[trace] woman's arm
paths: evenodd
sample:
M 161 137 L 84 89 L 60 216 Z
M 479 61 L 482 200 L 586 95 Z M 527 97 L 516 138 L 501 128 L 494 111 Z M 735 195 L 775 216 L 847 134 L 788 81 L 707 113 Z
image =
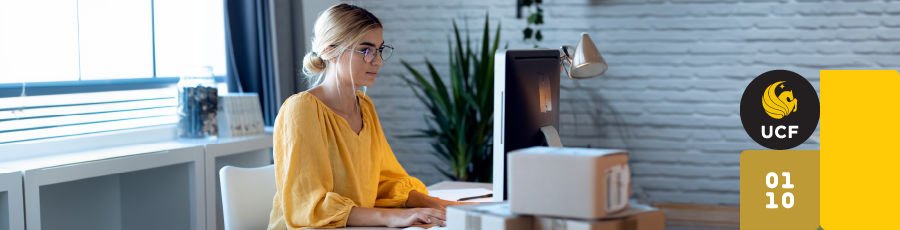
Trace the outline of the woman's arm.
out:
M 417 208 L 417 207 L 424 208 L 431 208 L 446 212 L 446 207 L 455 205 L 474 204 L 474 202 L 459 202 L 449 201 L 443 200 L 439 198 L 429 196 L 420 192 L 416 190 L 411 190 L 409 193 L 408 198 L 405 204 L 406 207 Z
M 446 226 L 445 221 L 446 218 L 444 213 L 435 209 L 429 208 L 397 209 L 369 208 L 359 207 L 353 207 L 350 212 L 347 222 L 347 226 L 376 226 L 399 227 L 406 227 L 415 224 L 436 224 L 440 226 Z

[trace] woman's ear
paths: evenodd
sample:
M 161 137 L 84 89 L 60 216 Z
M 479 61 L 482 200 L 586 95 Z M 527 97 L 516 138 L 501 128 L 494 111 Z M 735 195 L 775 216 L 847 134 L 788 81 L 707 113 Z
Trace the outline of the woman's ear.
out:
M 331 50 L 335 48 L 332 46 L 327 46 L 323 52 L 323 53 L 327 53 Z M 337 58 L 332 58 L 324 60 L 327 61 L 331 63 L 332 64 L 333 64 L 337 62 Z

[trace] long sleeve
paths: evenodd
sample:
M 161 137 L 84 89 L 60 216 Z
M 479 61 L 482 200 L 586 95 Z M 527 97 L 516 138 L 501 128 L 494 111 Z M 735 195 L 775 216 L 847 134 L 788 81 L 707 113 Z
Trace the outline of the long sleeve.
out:
M 392 152 L 387 151 L 383 157 L 382 169 L 379 180 L 377 196 L 375 203 L 375 207 L 404 207 L 410 191 L 416 190 L 427 195 L 428 191 L 425 185 L 421 181 L 414 177 L 408 175 L 396 159 Z
M 379 133 L 377 140 L 379 148 L 378 152 L 382 155 L 379 180 L 375 205 L 377 207 L 406 207 L 405 205 L 410 191 L 415 190 L 427 195 L 428 191 L 423 182 L 416 178 L 408 175 L 396 158 L 385 138 L 374 108 L 370 116 L 374 117 L 375 130 Z M 371 103 L 371 101 L 366 102 Z
M 289 99 L 284 104 L 275 123 L 273 154 L 275 163 L 278 194 L 280 198 L 284 221 L 286 229 L 301 229 L 311 227 L 323 228 L 345 227 L 351 208 L 358 205 L 350 199 L 334 192 L 334 178 L 325 141 L 321 131 L 323 126 L 314 107 L 310 109 L 311 104 L 304 104 L 303 100 L 293 100 Z

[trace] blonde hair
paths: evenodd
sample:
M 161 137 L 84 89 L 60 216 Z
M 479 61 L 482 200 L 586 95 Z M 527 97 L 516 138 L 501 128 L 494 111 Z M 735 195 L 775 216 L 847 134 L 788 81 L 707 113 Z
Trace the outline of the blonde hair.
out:
M 324 77 L 323 73 L 332 68 L 328 65 L 327 60 L 335 58 L 339 58 L 346 48 L 349 48 L 362 38 L 365 34 L 374 29 L 383 28 L 380 20 L 374 15 L 361 7 L 344 3 L 343 3 L 331 7 L 322 12 L 316 21 L 314 28 L 314 35 L 311 39 L 311 52 L 306 54 L 303 60 L 303 70 L 304 74 L 312 79 L 310 82 L 310 88 L 321 83 Z M 327 48 L 334 46 L 331 50 Z

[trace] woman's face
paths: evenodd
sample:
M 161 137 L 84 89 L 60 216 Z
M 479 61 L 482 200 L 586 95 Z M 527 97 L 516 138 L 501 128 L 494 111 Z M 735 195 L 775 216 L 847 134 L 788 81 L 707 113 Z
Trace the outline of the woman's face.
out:
M 338 69 L 337 76 L 339 81 L 343 84 L 348 85 L 352 83 L 356 86 L 373 86 L 375 78 L 377 77 L 379 68 L 383 64 L 380 51 L 370 63 L 365 62 L 363 53 L 356 52 L 349 50 L 344 50 L 339 60 L 336 60 Z M 377 49 L 384 45 L 383 33 L 383 29 L 379 28 L 368 31 L 358 43 L 350 46 L 349 49 L 365 52 L 365 50 L 371 47 Z

